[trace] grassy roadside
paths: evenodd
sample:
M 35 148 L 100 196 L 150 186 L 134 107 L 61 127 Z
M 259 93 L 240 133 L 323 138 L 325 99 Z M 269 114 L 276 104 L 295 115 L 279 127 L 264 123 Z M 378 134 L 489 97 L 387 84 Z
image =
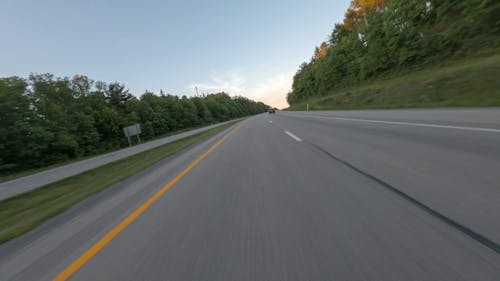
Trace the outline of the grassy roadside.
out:
M 470 58 L 442 66 L 434 66 L 427 69 L 419 70 L 397 77 L 385 79 L 380 79 L 363 84 L 357 87 L 333 91 L 330 95 L 311 99 L 291 106 L 289 110 L 305 110 L 308 103 L 311 110 L 345 109 L 367 109 L 437 107 L 464 107 L 487 106 L 500 106 L 500 57 L 500 53 L 492 54 L 493 55 Z
M 62 166 L 76 162 L 92 158 L 98 156 L 102 154 L 109 153 L 120 150 L 127 147 L 123 147 L 117 149 L 103 152 L 99 154 L 93 155 L 89 155 L 72 159 L 51 165 L 39 168 L 33 169 L 28 170 L 6 175 L 0 175 L 0 183 L 6 182 L 12 180 L 22 177 L 28 176 L 34 174 L 48 170 Z M 146 141 L 142 143 L 145 143 L 153 141 L 170 136 L 193 130 L 207 126 L 209 126 L 212 124 L 205 125 L 193 127 L 186 128 L 170 132 Z
M 189 146 L 216 134 L 233 125 L 235 121 L 211 129 L 164 145 L 97 168 L 62 180 L 14 197 L 0 201 L 0 244 L 28 231 L 50 218 L 63 212 L 75 204 L 92 195 L 99 192 L 116 183 Z

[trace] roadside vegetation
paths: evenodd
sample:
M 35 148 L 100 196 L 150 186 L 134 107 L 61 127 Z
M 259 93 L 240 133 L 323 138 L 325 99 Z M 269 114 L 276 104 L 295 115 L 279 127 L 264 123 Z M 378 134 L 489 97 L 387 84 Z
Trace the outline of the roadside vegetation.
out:
M 497 18 L 500 13 L 500 2 L 491 0 L 436 1 L 432 0 L 353 0 L 343 22 L 336 25 L 328 40 L 317 47 L 311 60 L 302 64 L 293 79 L 292 91 L 286 96 L 291 109 L 305 109 L 307 104 L 313 109 L 420 107 L 447 106 L 487 106 L 500 105 L 500 82 L 496 77 L 500 77 L 500 23 Z
M 32 74 L 26 79 L 16 77 L 0 78 L 0 177 L 7 177 L 13 174 L 67 162 L 75 159 L 84 158 L 128 146 L 122 130 L 123 127 L 139 123 L 142 129 L 141 140 L 150 140 L 174 132 L 264 112 L 269 107 L 261 102 L 256 102 L 243 97 L 230 97 L 226 92 L 192 97 L 146 92 L 138 98 L 131 94 L 123 84 L 94 81 L 84 75 L 77 75 L 72 78 L 57 78 L 50 74 Z
M 0 183 L 6 182 L 12 180 L 23 177 L 38 173 L 76 162 L 88 159 L 97 156 L 90 153 L 90 155 L 81 156 L 73 158 L 60 162 L 50 165 L 37 168 L 30 169 L 4 174 L 0 174 Z M 173 135 L 178 134 L 199 128 L 209 124 L 204 124 L 199 126 L 189 127 L 173 131 L 167 133 L 162 135 L 158 135 L 146 140 L 145 142 L 163 138 Z M 121 147 L 107 151 L 108 152 L 116 151 L 117 150 L 122 149 Z M 137 142 L 134 136 L 131 140 L 135 143 Z
M 77 203 L 95 194 L 128 177 L 141 171 L 155 163 L 177 152 L 214 135 L 233 125 L 235 121 L 214 128 L 176 141 L 97 168 L 59 181 L 20 195 L 0 201 L 0 244 L 28 231 L 50 218 L 63 212 Z
M 452 63 L 445 66 L 436 66 L 421 70 L 417 70 L 397 77 L 364 82 L 357 86 L 334 91 L 330 94 L 322 97 L 312 98 L 302 102 L 296 103 L 289 107 L 290 110 L 307 110 L 350 109 L 410 108 L 451 107 L 493 106 L 500 106 L 500 83 L 498 79 L 500 75 L 500 54 L 490 56 L 470 58 L 466 60 Z

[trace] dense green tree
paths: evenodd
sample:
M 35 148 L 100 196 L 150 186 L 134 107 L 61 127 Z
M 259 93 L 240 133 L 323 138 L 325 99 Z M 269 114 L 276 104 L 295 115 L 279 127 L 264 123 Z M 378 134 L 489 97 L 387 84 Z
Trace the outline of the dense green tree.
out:
M 133 97 L 125 87 L 126 86 L 116 82 L 108 85 L 105 94 L 108 103 L 115 109 L 120 111 L 125 109 L 125 103 L 131 99 Z
M 147 92 L 138 98 L 129 93 L 124 84 L 116 83 L 107 84 L 99 81 L 95 82 L 86 76 L 76 75 L 72 79 L 55 77 L 50 74 L 31 74 L 27 80 L 18 77 L 0 78 L 0 173 L 4 174 L 49 165 L 76 157 L 90 155 L 119 148 L 128 145 L 121 128 L 137 123 L 141 124 L 143 140 L 155 138 L 177 130 L 264 112 L 269 106 L 241 97 L 231 97 L 224 93 L 213 94 L 202 97 L 181 97 Z
M 500 11 L 500 2 L 492 0 L 411 0 L 354 0 L 346 13 L 344 23 L 335 25 L 328 43 L 324 43 L 315 49 L 315 54 L 310 61 L 302 64 L 293 79 L 292 91 L 288 94 L 287 99 L 290 104 L 331 93 L 332 89 L 349 87 L 374 77 L 441 61 L 453 57 L 459 57 L 486 48 L 498 48 L 500 44 L 500 22 L 498 18 Z
M 5 78 L 0 79 L 0 166 L 0 170 L 8 170 L 22 168 L 23 163 L 17 161 L 17 159 L 27 144 L 29 144 L 28 140 L 31 133 L 30 125 L 36 117 L 30 106 L 31 103 L 30 98 L 27 94 L 27 84 L 25 80 L 15 77 Z

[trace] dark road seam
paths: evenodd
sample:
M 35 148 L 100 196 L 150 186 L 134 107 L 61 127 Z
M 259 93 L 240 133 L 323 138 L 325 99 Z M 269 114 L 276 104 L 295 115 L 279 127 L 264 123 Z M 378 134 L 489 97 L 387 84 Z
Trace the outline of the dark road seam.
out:
M 436 218 L 466 235 L 492 250 L 498 254 L 500 254 L 500 244 L 497 243 L 482 235 L 477 232 L 442 214 L 425 204 L 405 193 L 388 183 L 360 169 L 346 161 L 341 159 L 315 144 L 304 140 L 304 142 L 316 149 L 326 154 L 336 161 L 341 163 L 349 168 L 371 180 L 376 182 L 395 194 L 416 206 L 428 213 Z

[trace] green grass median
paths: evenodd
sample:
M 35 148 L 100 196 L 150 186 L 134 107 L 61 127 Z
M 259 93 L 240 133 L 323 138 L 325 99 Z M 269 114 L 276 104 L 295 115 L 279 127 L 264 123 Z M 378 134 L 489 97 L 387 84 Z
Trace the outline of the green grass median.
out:
M 48 219 L 63 212 L 77 203 L 109 187 L 114 184 L 127 178 L 143 170 L 157 162 L 177 152 L 214 135 L 235 124 L 235 121 L 181 139 L 129 157 L 59 181 L 20 195 L 0 201 L 0 243 L 5 242 L 22 234 L 34 228 Z

